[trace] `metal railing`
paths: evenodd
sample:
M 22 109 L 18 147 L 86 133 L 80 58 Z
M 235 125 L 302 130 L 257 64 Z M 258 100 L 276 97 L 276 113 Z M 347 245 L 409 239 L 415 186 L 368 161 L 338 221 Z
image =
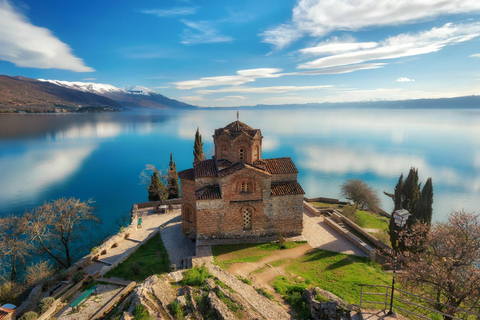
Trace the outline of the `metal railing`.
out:
M 419 309 L 425 310 L 429 313 L 433 313 L 448 317 L 452 319 L 463 320 L 462 318 L 455 317 L 437 310 L 406 300 L 412 297 L 421 301 L 438 305 L 454 309 L 459 312 L 472 316 L 474 316 L 480 319 L 480 314 L 472 312 L 435 301 L 403 290 L 395 288 L 395 292 L 402 295 L 402 298 L 394 294 L 392 307 L 396 309 L 418 317 L 424 319 L 431 319 L 431 318 L 413 311 Z M 372 304 L 383 305 L 383 309 L 387 310 L 390 306 L 388 302 L 391 296 L 390 291 L 392 286 L 380 285 L 359 284 L 361 289 L 360 296 L 360 308 L 363 308 L 363 304 Z M 377 301 L 368 301 L 364 300 L 364 296 L 368 296 L 375 297 L 373 296 L 385 297 Z M 377 292 L 365 292 L 363 288 L 378 288 Z M 401 302 L 412 308 L 408 309 L 400 306 L 395 302 Z M 382 292 L 384 288 L 386 292 Z

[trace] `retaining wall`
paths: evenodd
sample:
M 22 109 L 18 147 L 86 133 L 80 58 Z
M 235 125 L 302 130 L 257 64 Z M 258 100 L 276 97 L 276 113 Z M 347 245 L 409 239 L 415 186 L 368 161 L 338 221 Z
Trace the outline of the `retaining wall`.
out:
M 374 248 L 373 248 L 357 237 L 350 232 L 339 225 L 331 218 L 329 217 L 325 217 L 324 220 L 326 223 L 341 235 L 360 249 L 368 255 L 372 261 L 375 261 L 376 252 Z

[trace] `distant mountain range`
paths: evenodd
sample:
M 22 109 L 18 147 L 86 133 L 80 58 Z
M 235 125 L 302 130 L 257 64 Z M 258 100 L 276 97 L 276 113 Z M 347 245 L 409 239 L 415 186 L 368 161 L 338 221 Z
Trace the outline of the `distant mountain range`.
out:
M 166 109 L 175 108 L 194 108 L 196 107 L 173 99 L 170 99 L 147 88 L 136 86 L 124 88 L 119 88 L 106 84 L 79 82 L 71 82 L 55 80 L 34 79 L 18 76 L 12 77 L 0 74 L 0 112 L 15 112 L 19 111 L 32 112 L 70 112 L 80 110 L 85 110 L 85 107 L 105 107 L 97 110 L 121 110 L 127 108 L 141 107 Z

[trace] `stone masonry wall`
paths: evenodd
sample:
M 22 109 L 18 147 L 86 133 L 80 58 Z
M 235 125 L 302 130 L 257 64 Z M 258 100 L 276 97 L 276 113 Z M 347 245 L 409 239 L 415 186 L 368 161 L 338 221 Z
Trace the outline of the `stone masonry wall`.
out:
M 182 195 L 181 199 L 182 209 L 182 232 L 183 236 L 187 237 L 196 238 L 196 227 L 195 223 L 196 219 L 196 204 L 194 196 L 195 194 L 195 182 L 187 180 L 181 180 L 181 185 Z M 187 205 L 192 206 L 194 213 L 194 220 L 190 222 L 186 220 L 185 221 L 184 212 Z
M 285 195 L 283 196 L 272 196 L 270 202 L 270 214 L 272 215 L 275 229 L 283 235 L 290 236 L 302 234 L 303 224 L 303 195 Z

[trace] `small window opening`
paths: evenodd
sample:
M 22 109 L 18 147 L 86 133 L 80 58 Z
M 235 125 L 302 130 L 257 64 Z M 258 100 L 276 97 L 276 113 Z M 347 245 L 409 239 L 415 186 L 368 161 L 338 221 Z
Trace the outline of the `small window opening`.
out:
M 252 229 L 252 209 L 250 208 L 245 208 L 243 211 L 243 229 L 246 230 Z
M 241 185 L 241 191 L 244 192 L 250 192 L 251 190 L 251 184 L 248 182 L 243 182 Z
M 244 160 L 244 149 L 240 149 L 239 152 L 239 160 Z

